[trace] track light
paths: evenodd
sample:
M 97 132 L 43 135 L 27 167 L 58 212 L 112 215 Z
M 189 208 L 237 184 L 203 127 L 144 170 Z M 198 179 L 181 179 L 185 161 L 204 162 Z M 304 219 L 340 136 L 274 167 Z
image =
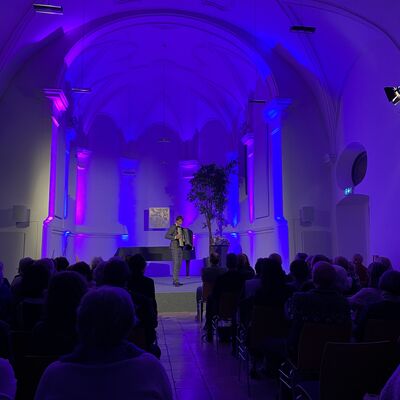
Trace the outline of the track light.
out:
M 83 88 L 77 87 L 73 88 L 70 90 L 75 93 L 79 93 L 84 94 L 89 93 L 93 90 L 91 88 L 87 88 L 81 87 Z
M 316 27 L 311 26 L 293 25 L 295 26 L 291 26 L 290 29 L 291 32 L 302 33 L 313 33 L 316 31 Z
M 33 6 L 34 11 L 38 13 L 47 14 L 59 15 L 63 15 L 63 7 L 61 6 L 52 5 L 48 4 L 44 4 L 34 3 Z
M 400 102 L 400 86 L 396 87 L 385 87 L 384 90 L 387 97 L 389 101 L 396 105 Z

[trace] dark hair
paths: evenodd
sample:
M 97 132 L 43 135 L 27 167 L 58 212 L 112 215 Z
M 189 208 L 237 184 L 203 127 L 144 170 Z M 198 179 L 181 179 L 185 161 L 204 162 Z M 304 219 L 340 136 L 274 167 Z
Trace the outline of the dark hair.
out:
M 400 296 L 400 271 L 393 270 L 389 270 L 385 272 L 384 272 L 379 281 L 379 289 L 388 293 L 396 296 Z
M 64 271 L 53 276 L 50 281 L 45 304 L 47 322 L 71 328 L 75 328 L 76 318 L 76 311 L 81 300 L 87 289 L 87 284 L 84 278 L 76 272 L 70 271 Z
M 262 286 L 268 291 L 278 291 L 284 286 L 285 282 L 285 274 L 280 263 L 275 259 L 270 258 L 266 258 L 263 263 L 261 271 L 261 278 Z
M 106 262 L 103 273 L 103 284 L 106 285 L 121 287 L 121 288 L 126 287 L 129 277 L 129 270 L 128 266 L 125 261 L 118 257 L 113 257 L 107 262 Z
M 209 257 L 210 264 L 215 266 L 219 265 L 220 261 L 220 255 L 218 253 L 214 252 L 212 252 Z
M 281 266 L 282 262 L 282 258 L 280 254 L 276 253 L 271 253 L 268 258 L 274 260 L 280 264 Z
M 184 220 L 183 216 L 180 215 L 176 217 L 175 221 L 182 220 L 183 221 Z
M 313 268 L 315 264 L 322 261 L 322 262 L 331 263 L 331 261 L 327 256 L 319 254 L 315 255 L 314 255 L 311 262 L 311 265 Z
M 265 265 L 265 262 L 266 258 L 258 258 L 257 260 L 254 268 L 257 275 L 261 275 L 263 266 Z
M 68 267 L 69 265 L 69 261 L 64 257 L 58 257 L 54 259 L 55 267 L 57 272 L 65 271 Z
M 96 286 L 99 287 L 103 285 L 104 283 L 104 270 L 107 262 L 103 261 L 99 263 L 93 271 L 92 273 L 93 275 L 93 279 L 96 283 Z
M 380 278 L 389 268 L 388 266 L 383 264 L 379 262 L 373 262 L 368 266 L 369 276 L 369 287 L 376 288 L 378 288 Z
M 144 275 L 144 271 L 146 267 L 147 264 L 145 258 L 140 254 L 136 254 L 127 258 L 127 263 L 130 271 L 133 277 L 139 277 Z
M 349 262 L 345 257 L 341 256 L 336 256 L 333 262 L 334 265 L 338 265 L 345 269 L 346 271 L 347 272 L 348 272 L 350 267 Z
M 232 253 L 228 253 L 226 257 L 226 264 L 228 269 L 236 269 L 238 266 L 238 258 L 236 254 Z
M 23 275 L 21 284 L 22 288 L 22 293 L 23 297 L 38 298 L 42 297 L 45 289 L 47 289 L 50 276 L 50 273 L 47 262 L 42 260 L 38 260 L 25 270 Z
M 126 338 L 134 324 L 135 312 L 133 303 L 131 297 L 127 291 L 120 288 L 104 286 L 98 289 L 90 291 L 83 297 L 77 312 L 77 328 L 80 341 L 84 346 L 98 348 L 102 350 L 111 348 L 119 344 L 122 340 Z
M 300 260 L 307 261 L 305 260 L 309 257 L 308 256 L 306 253 L 300 252 L 296 254 L 295 259 L 296 260 Z
M 290 267 L 290 272 L 293 277 L 297 280 L 300 281 L 304 281 L 308 279 L 310 274 L 309 268 L 307 264 L 304 260 L 298 259 L 291 262 Z
M 81 261 L 68 267 L 68 270 L 76 272 L 83 276 L 87 281 L 88 282 L 90 282 L 92 279 L 92 273 L 89 265 L 85 262 Z
M 240 253 L 238 256 L 238 268 L 241 269 L 246 269 L 250 267 L 251 267 L 249 261 L 248 256 L 244 253 Z
M 29 257 L 25 257 L 20 260 L 19 263 L 18 273 L 21 275 L 22 275 L 25 273 L 26 269 L 33 265 L 35 261 L 31 258 Z
M 336 280 L 336 272 L 333 266 L 329 263 L 325 261 L 318 261 L 314 266 L 312 273 L 312 278 L 313 282 L 317 288 L 330 289 L 334 287 Z

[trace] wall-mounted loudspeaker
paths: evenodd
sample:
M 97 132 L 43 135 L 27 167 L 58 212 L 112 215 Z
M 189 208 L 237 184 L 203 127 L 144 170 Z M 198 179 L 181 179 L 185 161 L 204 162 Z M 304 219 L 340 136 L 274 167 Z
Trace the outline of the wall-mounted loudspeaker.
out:
M 314 207 L 310 206 L 303 206 L 300 210 L 300 225 L 303 226 L 310 226 L 313 224 L 314 220 L 314 211 L 315 213 Z
M 13 219 L 16 224 L 16 226 L 21 227 L 25 227 L 29 226 L 30 216 L 30 208 L 29 210 L 26 206 L 18 205 L 14 205 L 12 211 L 12 213 Z

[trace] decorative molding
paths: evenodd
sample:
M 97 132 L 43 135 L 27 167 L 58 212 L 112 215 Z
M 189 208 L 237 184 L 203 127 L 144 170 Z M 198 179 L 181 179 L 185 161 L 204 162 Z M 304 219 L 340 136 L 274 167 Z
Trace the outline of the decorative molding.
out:
M 48 99 L 51 100 L 54 106 L 58 113 L 62 113 L 66 111 L 69 105 L 69 103 L 62 89 L 50 88 L 46 88 L 42 90 L 44 91 L 43 92 Z
M 253 132 L 247 132 L 243 137 L 242 135 L 241 142 L 246 146 L 250 146 L 254 144 L 254 138 L 255 136 Z
M 288 107 L 292 102 L 293 101 L 289 98 L 281 98 L 277 97 L 269 101 L 265 107 L 264 111 L 264 115 L 267 120 L 271 121 L 282 115 L 283 111 L 287 109 Z

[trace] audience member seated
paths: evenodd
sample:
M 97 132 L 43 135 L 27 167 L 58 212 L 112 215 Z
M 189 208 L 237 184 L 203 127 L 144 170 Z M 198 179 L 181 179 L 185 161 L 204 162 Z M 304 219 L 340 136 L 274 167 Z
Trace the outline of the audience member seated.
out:
M 326 256 L 321 254 L 317 254 L 317 255 L 312 256 L 311 263 L 311 271 L 314 268 L 315 264 L 321 261 L 328 262 L 326 263 L 331 263 L 331 260 Z
M 211 294 L 207 302 L 206 311 L 206 321 L 205 325 L 207 341 L 212 341 L 212 319 L 218 312 L 218 307 L 221 296 L 223 292 L 237 293 L 238 298 L 243 289 L 244 283 L 244 279 L 242 275 L 238 270 L 238 260 L 237 255 L 233 253 L 229 253 L 226 258 L 227 268 L 227 272 L 221 275 L 217 278 Z
M 34 399 L 41 400 L 56 398 L 60 400 L 85 400 L 89 399 L 104 400 L 129 400 L 133 399 L 150 400 L 172 400 L 173 396 L 168 377 L 161 363 L 152 355 L 144 352 L 125 340 L 134 325 L 135 314 L 133 302 L 127 291 L 117 287 L 103 287 L 96 290 L 89 291 L 83 298 L 78 310 L 77 325 L 79 343 L 72 354 L 65 356 L 48 367 L 43 375 Z
M 58 257 L 54 259 L 55 268 L 57 272 L 59 272 L 66 271 L 69 265 L 69 261 L 64 257 Z
M 96 287 L 99 287 L 103 285 L 104 279 L 104 269 L 107 263 L 104 261 L 96 265 L 95 269 L 92 272 L 93 280 L 95 284 Z
M 309 256 L 305 253 L 304 253 L 301 252 L 297 253 L 294 260 L 299 260 L 307 262 L 307 260 Z
M 131 292 L 141 294 L 147 297 L 153 301 L 154 308 L 157 314 L 157 304 L 155 294 L 155 287 L 154 280 L 144 275 L 145 270 L 147 264 L 145 258 L 141 254 L 138 254 L 128 257 L 127 261 L 130 272 L 130 276 L 128 282 L 128 288 Z
M 256 292 L 261 286 L 261 277 L 262 269 L 265 264 L 267 259 L 265 258 L 259 258 L 256 263 L 255 266 L 255 272 L 256 274 L 254 278 L 249 280 L 245 281 L 242 298 L 245 299 L 249 298 L 254 296 Z
M 253 269 L 250 265 L 250 263 L 247 255 L 243 253 L 242 253 L 238 255 L 238 270 L 241 275 L 242 275 L 244 280 L 248 280 L 254 278 L 255 274 L 254 270 Z
M 352 263 L 354 267 L 355 272 L 358 276 L 360 281 L 361 287 L 364 287 L 363 288 L 368 286 L 369 280 L 368 270 L 363 264 L 363 259 L 362 255 L 357 253 L 358 254 L 354 254 L 352 261 Z
M 90 264 L 90 268 L 92 272 L 93 274 L 93 272 L 99 264 L 104 262 L 103 258 L 99 256 L 97 256 L 93 258 Z
M 15 398 L 16 390 L 16 380 L 14 372 L 12 367 L 10 363 L 7 359 L 0 358 L 0 398 L 5 400 L 10 398 L 10 400 Z
M 309 267 L 305 261 L 300 259 L 295 259 L 290 265 L 290 276 L 292 280 L 289 285 L 295 292 L 300 291 L 307 291 L 314 288 L 314 286 L 310 278 L 310 271 Z
M 145 332 L 146 344 L 145 349 L 155 355 L 159 358 L 161 354 L 159 347 L 156 344 L 156 337 L 157 317 L 154 305 L 153 300 L 139 293 L 136 293 L 128 290 L 127 286 L 129 275 L 129 268 L 125 261 L 117 257 L 112 257 L 106 264 L 104 268 L 104 276 L 103 281 L 104 285 L 108 285 L 125 289 L 130 294 L 135 306 L 135 313 L 137 316 L 137 326 L 142 326 Z
M 13 302 L 17 304 L 22 298 L 22 279 L 24 274 L 27 269 L 28 268 L 34 264 L 34 260 L 29 257 L 25 257 L 27 258 L 22 258 L 19 262 L 18 273 L 14 278 L 11 284 L 11 290 L 13 298 Z
M 0 320 L 0 358 L 9 359 L 11 355 L 11 352 L 9 338 L 9 325 L 5 322 Z
M 345 295 L 350 292 L 352 285 L 352 279 L 349 277 L 347 272 L 342 266 L 333 264 L 335 265 L 332 265 L 336 272 L 336 277 L 334 287 L 338 292 L 344 295 Z
M 356 274 L 354 267 L 346 258 L 342 256 L 339 256 L 334 259 L 333 264 L 336 265 L 341 266 L 345 270 L 347 274 L 349 279 L 350 285 L 349 289 L 344 292 L 345 295 L 351 295 L 355 293 L 361 289 L 361 287 L 360 280 L 358 274 Z
M 388 267 L 383 264 L 379 262 L 374 262 L 369 265 L 368 270 L 370 271 L 369 284 L 367 288 L 363 288 L 353 296 L 348 298 L 351 308 L 356 312 L 353 318 L 356 322 L 358 320 L 360 311 L 366 306 L 370 304 L 378 302 L 382 300 L 381 291 L 378 287 L 380 277 L 388 270 Z
M 390 270 L 393 269 L 391 261 L 389 258 L 382 256 L 380 256 L 377 261 L 385 265 L 389 271 Z
M 3 320 L 8 321 L 9 319 L 11 308 L 11 290 L 9 281 L 4 276 L 3 272 L 4 270 L 4 266 L 2 262 L 0 260 L 0 320 Z
M 294 294 L 289 306 L 289 316 L 292 320 L 292 325 L 288 340 L 289 353 L 293 355 L 297 353 L 297 346 L 301 331 L 304 323 L 308 322 L 319 323 L 340 324 L 351 323 L 349 304 L 345 297 L 336 291 L 334 288 L 336 280 L 336 272 L 332 265 L 324 261 L 320 261 L 313 266 L 312 277 L 315 288 L 307 292 L 298 292 Z
M 209 258 L 210 266 L 206 266 L 202 268 L 201 272 L 202 284 L 206 283 L 214 285 L 218 277 L 227 271 L 227 269 L 219 267 L 220 257 L 218 253 L 212 252 Z M 196 302 L 200 301 L 202 294 L 202 286 L 198 286 L 196 293 Z
M 43 315 L 43 308 L 45 296 L 45 292 L 48 286 L 50 275 L 49 263 L 47 259 L 41 259 L 36 262 L 25 270 L 22 279 L 22 299 L 18 304 L 16 308 L 15 319 L 13 322 L 13 328 L 20 330 L 31 330 L 42 317 Z
M 58 273 L 51 278 L 46 298 L 44 309 L 45 315 L 44 319 L 37 324 L 33 331 L 33 353 L 40 355 L 61 355 L 70 353 L 77 344 L 76 323 L 76 312 L 79 304 L 83 296 L 87 290 L 87 284 L 83 277 L 77 273 L 72 271 Z
M 280 255 L 281 254 L 275 253 L 271 253 L 268 258 L 271 259 L 272 259 L 278 263 L 278 264 L 282 266 L 283 263 L 282 258 Z
M 382 299 L 365 307 L 360 316 L 359 322 L 355 329 L 355 338 L 362 341 L 366 324 L 369 319 L 382 320 L 400 320 L 400 271 L 389 270 L 384 272 L 379 281 L 379 288 L 381 292 Z
M 85 278 L 86 281 L 90 288 L 93 284 L 92 279 L 92 272 L 89 265 L 85 262 L 81 261 L 68 267 L 68 271 L 73 271 L 78 273 Z

